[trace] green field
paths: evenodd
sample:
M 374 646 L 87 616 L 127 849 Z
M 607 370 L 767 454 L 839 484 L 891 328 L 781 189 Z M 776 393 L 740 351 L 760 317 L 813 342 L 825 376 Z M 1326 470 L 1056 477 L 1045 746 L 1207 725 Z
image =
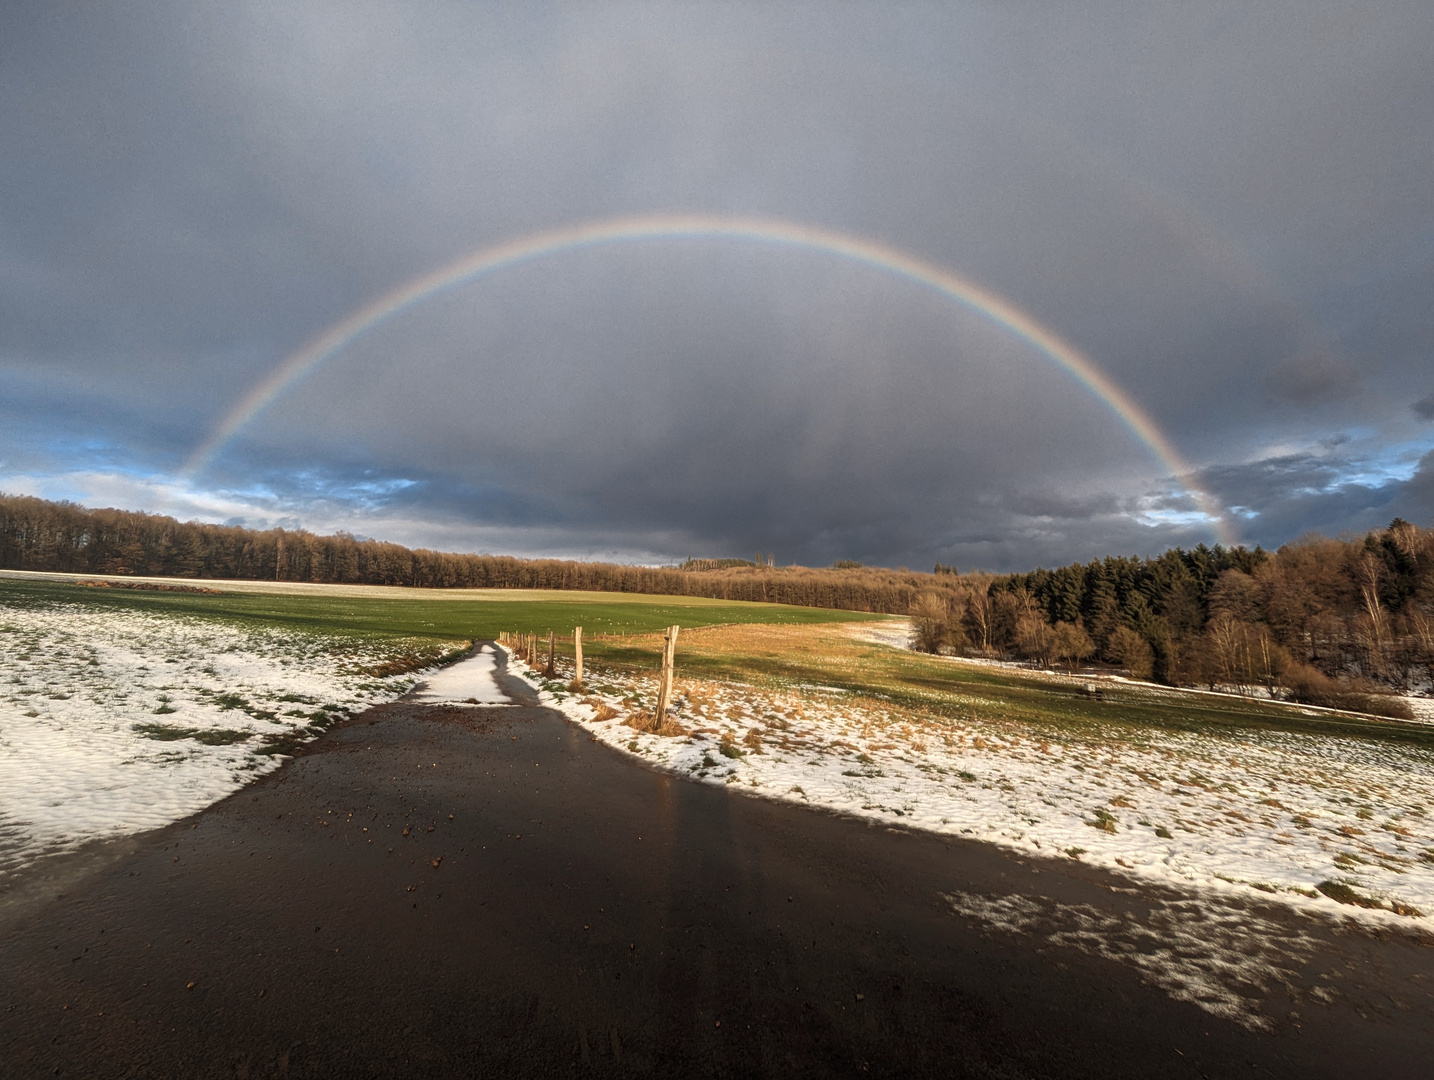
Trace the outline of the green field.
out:
M 334 635 L 357 635 L 381 638 L 491 639 L 503 632 L 569 634 L 574 626 L 582 625 L 586 634 L 643 634 L 674 624 L 687 627 L 739 624 L 802 624 L 867 621 L 885 616 L 832 610 L 686 597 L 523 590 L 454 591 L 344 587 L 309 587 L 292 593 L 246 588 L 217 595 L 110 588 L 91 588 L 65 582 L 0 577 L 0 606 L 59 602 L 87 604 L 99 610 L 119 609 L 179 614 Z M 173 584 L 212 588 L 216 583 L 197 580 L 177 581 Z
M 1100 700 L 1084 694 L 1082 680 L 1004 667 L 984 666 L 866 643 L 819 626 L 755 627 L 729 626 L 685 633 L 678 641 L 678 676 L 740 682 L 782 691 L 815 685 L 839 688 L 905 709 L 951 718 L 974 717 L 1033 726 L 1050 734 L 1102 732 L 1114 742 L 1137 737 L 1139 732 L 1275 731 L 1375 739 L 1434 748 L 1434 728 L 1329 711 L 1316 712 L 1260 698 L 1208 694 L 1135 682 L 1102 682 Z M 662 641 L 655 636 L 585 641 L 585 654 L 591 664 L 607 664 L 617 671 L 648 672 L 658 663 Z M 559 653 L 571 656 L 571 644 L 560 642 Z
M 571 629 L 583 625 L 589 660 L 636 673 L 656 666 L 661 648 L 660 630 L 680 624 L 679 673 L 777 687 L 824 684 L 937 715 L 983 715 L 990 719 L 1078 729 L 1111 725 L 1126 731 L 1239 729 L 1274 730 L 1385 739 L 1424 745 L 1434 744 L 1434 729 L 1330 713 L 1313 714 L 1269 701 L 1197 694 L 1141 684 L 1107 685 L 1102 702 L 1086 697 L 1071 682 L 1007 668 L 981 667 L 866 644 L 823 630 L 823 626 L 888 618 L 874 614 L 684 597 L 522 590 L 447 591 L 355 586 L 324 587 L 245 582 L 218 595 L 85 587 L 68 582 L 0 577 L 0 607 L 62 602 L 112 610 L 181 614 L 256 627 L 278 627 L 326 636 L 412 642 L 492 639 L 504 632 L 558 634 L 559 653 L 571 656 Z M 172 583 L 211 588 L 217 583 L 187 580 Z

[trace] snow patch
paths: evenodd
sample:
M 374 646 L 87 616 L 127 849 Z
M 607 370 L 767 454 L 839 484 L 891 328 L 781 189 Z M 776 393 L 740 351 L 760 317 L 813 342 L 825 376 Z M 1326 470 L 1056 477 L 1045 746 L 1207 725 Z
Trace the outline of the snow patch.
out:
M 412 691 L 409 698 L 419 704 L 482 705 L 508 705 L 513 703 L 499 688 L 496 681 L 496 647 L 486 643 L 474 654 L 429 676 Z
M 1208 1012 L 1255 1030 L 1271 1030 L 1266 1001 L 1276 990 L 1295 998 L 1298 970 L 1315 956 L 1323 943 L 1300 929 L 1236 906 L 1205 900 L 1141 901 L 1147 915 L 1020 895 L 992 897 L 957 892 L 943 896 L 956 912 L 1000 931 L 1033 936 L 1042 946 L 1071 947 L 1131 967 L 1146 981 L 1178 1000 L 1191 1002 Z
M 913 623 L 908 619 L 896 619 L 883 622 L 850 624 L 844 629 L 852 639 L 873 644 L 905 650 L 910 648 L 914 633 Z

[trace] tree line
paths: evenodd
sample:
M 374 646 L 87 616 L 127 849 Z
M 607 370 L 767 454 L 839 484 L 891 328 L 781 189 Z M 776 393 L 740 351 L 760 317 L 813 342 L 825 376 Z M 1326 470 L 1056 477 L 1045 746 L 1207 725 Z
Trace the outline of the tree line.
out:
M 1140 677 L 1176 685 L 1246 687 L 1317 704 L 1388 712 L 1399 704 L 1375 699 L 1381 690 L 1405 690 L 1434 680 L 1434 533 L 1400 520 L 1363 537 L 1336 540 L 1310 535 L 1270 553 L 1258 547 L 1171 549 L 1156 557 L 1112 556 L 1084 564 L 1012 574 L 963 573 L 940 563 L 933 574 L 868 567 L 846 560 L 830 568 L 776 567 L 764 560 L 696 559 L 668 568 L 411 549 L 341 533 L 323 537 L 303 530 L 257 530 L 0 494 L 0 568 L 81 573 L 461 588 L 568 589 L 708 597 L 912 616 L 917 648 L 1052 664 L 1108 663 Z
M 707 597 L 881 613 L 906 613 L 932 575 L 897 570 L 778 567 L 741 560 L 691 560 L 682 567 L 657 568 L 598 562 L 438 552 L 339 534 L 321 536 L 302 530 L 265 530 L 178 520 L 167 516 L 113 509 L 90 509 L 71 503 L 0 494 L 0 568 L 56 572 L 410 586 L 428 588 L 506 588 L 586 590 Z

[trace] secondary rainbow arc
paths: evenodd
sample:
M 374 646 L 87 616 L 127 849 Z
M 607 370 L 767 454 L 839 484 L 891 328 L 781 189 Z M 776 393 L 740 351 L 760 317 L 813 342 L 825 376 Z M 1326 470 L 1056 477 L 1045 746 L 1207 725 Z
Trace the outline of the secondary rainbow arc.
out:
M 1103 402 L 1193 497 L 1201 512 L 1212 521 L 1220 542 L 1235 546 L 1223 507 L 1194 481 L 1194 470 L 1150 416 L 1085 354 L 1006 299 L 942 266 L 878 242 L 826 228 L 771 219 L 693 214 L 653 214 L 599 220 L 532 233 L 482 249 L 382 295 L 327 329 L 282 363 L 236 404 L 192 455 L 183 471 L 191 476 L 202 470 L 229 440 L 296 383 L 370 329 L 411 306 L 480 277 L 538 259 L 589 247 L 659 239 L 729 239 L 801 248 L 850 260 L 910 281 L 960 303 L 1033 347 Z

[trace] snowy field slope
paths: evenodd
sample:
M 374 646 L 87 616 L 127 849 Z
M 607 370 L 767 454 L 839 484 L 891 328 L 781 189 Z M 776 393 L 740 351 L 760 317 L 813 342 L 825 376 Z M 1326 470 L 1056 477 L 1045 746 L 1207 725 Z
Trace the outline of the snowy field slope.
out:
M 701 782 L 735 785 L 762 796 L 805 802 L 849 814 L 987 841 L 1033 855 L 1078 859 L 1139 879 L 1184 890 L 1193 887 L 1383 924 L 1430 925 L 1434 895 L 1434 752 L 1394 741 L 1251 728 L 1167 731 L 1129 727 L 1041 728 L 1017 721 L 984 717 L 976 688 L 958 720 L 819 685 L 779 688 L 678 678 L 676 723 L 685 733 L 665 737 L 631 727 L 636 702 L 655 699 L 656 676 L 589 666 L 586 693 L 575 697 L 545 683 L 547 699 L 603 741 Z
M 403 655 L 403 645 L 254 628 L 172 614 L 156 615 L 73 603 L 0 606 L 0 876 L 44 854 L 96 839 L 126 835 L 158 827 L 199 810 L 280 764 L 284 751 L 350 713 L 403 694 L 418 681 L 418 674 L 383 676 L 371 673 Z

